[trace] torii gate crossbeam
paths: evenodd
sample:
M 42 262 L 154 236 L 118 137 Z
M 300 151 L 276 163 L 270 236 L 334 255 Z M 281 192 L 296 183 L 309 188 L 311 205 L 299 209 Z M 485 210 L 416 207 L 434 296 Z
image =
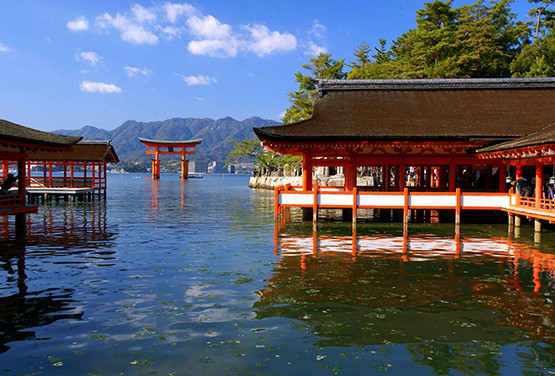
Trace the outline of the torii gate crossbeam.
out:
M 181 155 L 181 179 L 188 179 L 188 162 L 185 155 L 191 155 L 196 153 L 192 150 L 188 150 L 188 148 L 193 148 L 202 142 L 202 139 L 179 141 L 172 141 L 152 140 L 140 138 L 138 140 L 147 147 L 154 148 L 154 150 L 147 150 L 146 154 L 154 155 L 154 159 L 152 159 L 152 179 L 160 179 L 160 155 L 164 154 L 177 155 Z

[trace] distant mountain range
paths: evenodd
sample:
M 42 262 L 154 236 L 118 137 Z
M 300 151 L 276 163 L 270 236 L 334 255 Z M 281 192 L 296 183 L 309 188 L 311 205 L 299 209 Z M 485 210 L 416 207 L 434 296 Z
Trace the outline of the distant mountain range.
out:
M 233 148 L 227 139 L 238 140 L 255 137 L 252 128 L 256 127 L 278 125 L 277 121 L 253 117 L 240 121 L 229 117 L 216 120 L 205 118 L 175 118 L 162 121 L 148 122 L 127 121 L 111 131 L 88 126 L 75 130 L 57 130 L 53 133 L 74 136 L 82 136 L 88 140 L 112 140 L 112 144 L 121 161 L 125 162 L 132 161 L 147 161 L 153 157 L 145 155 L 146 147 L 138 141 L 139 137 L 148 139 L 165 140 L 179 140 L 202 139 L 202 143 L 195 148 L 196 155 L 190 156 L 190 160 L 199 162 L 224 161 L 228 154 Z

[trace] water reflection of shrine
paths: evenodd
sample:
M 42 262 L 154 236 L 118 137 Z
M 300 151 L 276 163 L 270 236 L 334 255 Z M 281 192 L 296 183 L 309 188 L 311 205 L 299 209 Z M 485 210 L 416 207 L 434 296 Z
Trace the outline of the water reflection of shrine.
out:
M 15 239 L 10 228 L 14 224 L 5 216 L 0 224 L 0 301 L 0 353 L 6 352 L 10 347 L 9 343 L 35 336 L 36 328 L 49 325 L 59 320 L 72 319 L 77 320 L 81 318 L 84 312 L 78 309 L 82 304 L 73 298 L 75 289 L 62 285 L 46 288 L 38 286 L 34 288 L 28 283 L 26 262 L 30 259 L 50 257 L 60 265 L 90 263 L 101 265 L 111 265 L 115 252 L 110 250 L 112 241 L 117 234 L 107 228 L 106 203 L 102 201 L 80 205 L 69 205 L 65 208 L 58 206 L 42 206 L 38 213 L 27 218 L 27 239 L 25 245 Z
M 533 339 L 553 344 L 555 340 L 555 309 L 552 297 L 555 290 L 555 255 L 507 239 L 449 238 L 429 236 L 411 236 L 395 237 L 376 235 L 359 235 L 345 236 L 319 235 L 314 227 L 313 235 L 276 234 L 275 253 L 280 256 L 278 265 L 265 290 L 260 291 L 261 298 L 254 306 L 257 318 L 284 317 L 302 321 L 321 339 L 316 343 L 321 346 L 357 346 L 390 343 L 402 344 L 435 341 L 447 343 L 481 341 L 521 341 Z

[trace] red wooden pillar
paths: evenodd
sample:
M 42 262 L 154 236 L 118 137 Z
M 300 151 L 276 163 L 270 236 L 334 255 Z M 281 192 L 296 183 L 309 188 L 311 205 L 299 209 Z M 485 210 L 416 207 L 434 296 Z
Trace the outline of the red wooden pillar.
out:
M 356 168 L 356 164 L 354 159 L 349 157 L 350 158 L 346 158 L 345 173 L 344 175 L 345 177 L 344 187 L 345 191 L 352 191 L 356 184 L 357 173 Z
M 302 170 L 303 178 L 303 189 L 304 191 L 308 191 L 312 190 L 312 159 L 310 155 L 303 154 L 303 167 L 302 165 L 303 172 Z
M 95 188 L 96 176 L 96 166 L 95 162 L 92 162 L 91 165 L 91 171 L 92 177 L 91 188 L 93 189 Z
M 544 166 L 540 163 L 536 164 L 536 179 L 535 192 L 536 204 L 536 208 L 541 208 L 543 188 L 543 174 Z
M 160 172 L 159 168 L 160 164 L 159 157 L 159 147 L 156 147 L 155 152 L 155 158 L 156 159 L 152 160 L 152 179 L 160 179 Z
M 18 166 L 17 164 L 18 170 L 18 192 L 21 197 L 22 201 L 25 202 L 26 186 L 26 179 L 27 181 L 26 172 L 26 168 L 25 157 L 20 157 L 20 159 L 18 159 Z M 22 154 L 24 151 L 22 148 L 21 150 Z
M 388 190 L 389 190 L 390 186 L 390 166 L 391 165 L 387 164 L 383 166 L 382 167 L 383 171 L 382 172 L 382 178 L 383 180 L 382 185 L 383 189 Z
M 2 166 L 2 172 L 3 180 L 6 180 L 8 174 L 9 166 L 9 162 L 6 160 L 4 160 Z
M 501 192 L 505 192 L 507 191 L 506 180 L 507 174 L 506 167 L 505 165 L 501 163 L 498 167 L 499 171 L 498 173 L 499 177 L 499 191 Z
M 456 183 L 457 167 L 454 160 L 452 160 L 449 165 L 449 172 L 448 187 L 449 192 L 455 192 L 456 190 Z
M 84 175 L 83 180 L 83 187 L 86 187 L 87 185 L 87 165 L 85 164 L 81 165 L 83 166 Z
M 404 190 L 406 187 L 406 162 L 403 160 L 399 166 L 399 190 Z
M 442 190 L 446 189 L 446 180 L 447 182 L 446 176 L 447 170 L 445 165 L 441 165 L 439 168 L 438 179 L 438 188 L 440 188 Z
M 490 190 L 492 187 L 492 165 L 487 165 L 486 172 L 486 189 Z
M 522 178 L 523 176 L 523 166 L 521 165 L 517 165 L 516 168 L 516 180 L 518 180 Z
M 426 178 L 426 187 L 427 189 L 431 188 L 433 183 L 432 174 L 432 166 L 430 165 L 426 165 L 425 180 Z
M 70 163 L 70 188 L 73 188 L 74 186 L 74 163 L 72 160 Z
M 105 161 L 103 161 L 103 165 L 104 169 L 103 173 L 104 175 L 104 183 L 103 187 L 105 191 L 107 187 L 107 162 Z

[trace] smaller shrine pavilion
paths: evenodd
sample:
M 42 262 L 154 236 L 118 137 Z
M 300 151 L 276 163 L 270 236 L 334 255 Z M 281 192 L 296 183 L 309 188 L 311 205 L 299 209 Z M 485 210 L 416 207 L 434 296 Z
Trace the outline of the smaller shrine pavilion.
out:
M 73 137 L 54 134 L 36 130 L 4 120 L 0 120 L 0 162 L 2 166 L 2 180 L 4 183 L 11 173 L 18 178 L 15 185 L 18 191 L 0 195 L 0 216 L 15 215 L 16 219 L 16 235 L 25 235 L 25 214 L 37 212 L 37 207 L 26 203 L 26 189 L 28 177 L 27 168 L 27 161 L 29 153 L 35 152 L 62 153 L 71 150 L 71 147 L 81 140 L 81 137 Z M 8 165 L 12 165 L 16 168 L 12 171 L 9 170 Z
M 522 178 L 534 184 L 534 189 L 530 196 L 522 196 L 516 191 L 517 196 L 507 210 L 510 222 L 514 221 L 515 226 L 520 226 L 522 217 L 534 218 L 536 232 L 541 231 L 541 220 L 555 222 L 555 202 L 554 198 L 555 186 L 555 122 L 536 131 L 513 140 L 489 146 L 478 150 L 476 156 L 486 161 L 501 161 L 505 166 L 514 169 L 514 179 L 517 183 Z
M 188 161 L 186 156 L 196 154 L 192 149 L 202 142 L 202 139 L 189 140 L 183 141 L 172 141 L 152 140 L 141 138 L 138 140 L 147 147 L 154 148 L 154 150 L 147 150 L 146 154 L 154 155 L 154 159 L 152 159 L 152 179 L 160 179 L 160 155 L 181 155 L 181 179 L 188 179 L 189 175 L 188 168 Z

